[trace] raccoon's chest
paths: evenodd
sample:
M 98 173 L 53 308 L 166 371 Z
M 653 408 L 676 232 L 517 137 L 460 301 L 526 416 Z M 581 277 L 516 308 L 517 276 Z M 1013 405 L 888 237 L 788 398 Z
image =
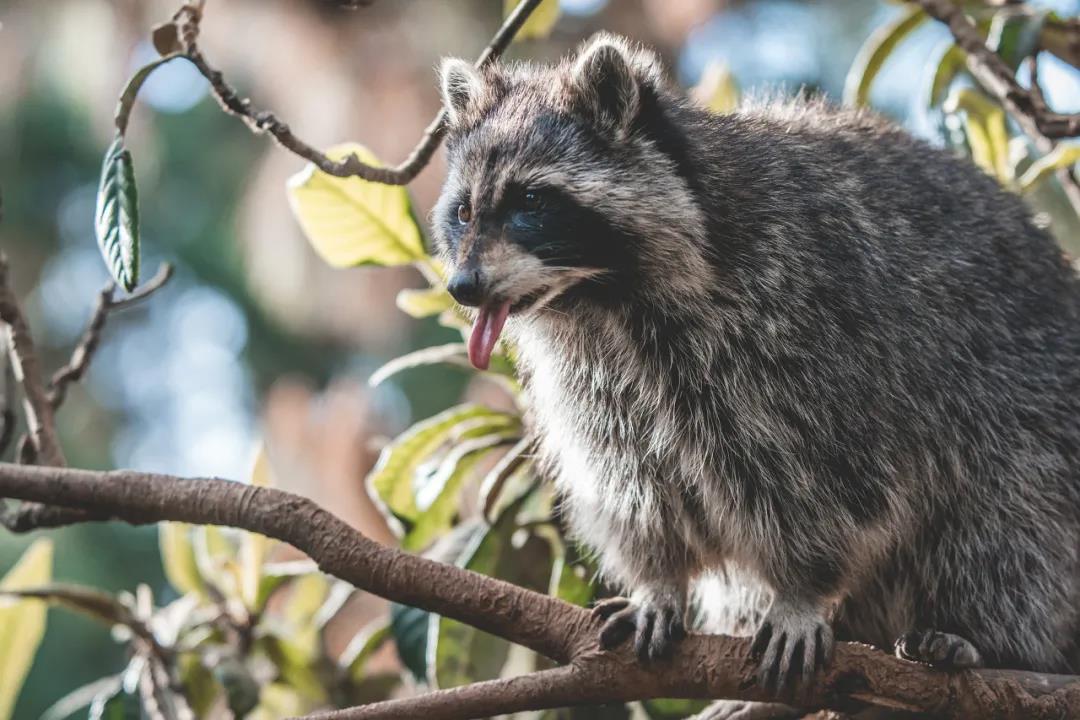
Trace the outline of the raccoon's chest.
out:
M 565 499 L 571 524 L 585 541 L 595 545 L 616 537 L 639 536 L 656 540 L 658 533 L 705 559 L 719 541 L 717 498 L 708 491 L 718 485 L 708 474 L 707 447 L 688 430 L 684 404 L 664 390 L 633 357 L 632 353 L 598 333 L 580 341 L 595 344 L 586 348 L 564 338 L 561 346 L 541 335 L 524 334 L 517 340 L 530 376 L 528 387 L 531 416 L 539 437 L 542 457 Z

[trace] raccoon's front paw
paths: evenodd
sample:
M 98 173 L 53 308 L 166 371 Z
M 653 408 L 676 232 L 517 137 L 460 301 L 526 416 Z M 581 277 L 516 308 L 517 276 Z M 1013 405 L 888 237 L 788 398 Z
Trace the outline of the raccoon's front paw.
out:
M 983 661 L 980 653 L 971 642 L 962 637 L 953 634 L 931 630 L 915 630 L 902 636 L 895 642 L 895 653 L 897 657 L 908 660 L 927 663 L 939 669 L 948 670 L 968 669 L 982 667 Z
M 644 663 L 667 657 L 677 641 L 686 636 L 682 609 L 673 605 L 659 604 L 648 602 L 636 602 L 626 598 L 618 597 L 598 601 L 593 609 L 594 613 L 605 619 L 605 623 L 601 630 L 599 640 L 603 649 L 610 649 L 619 645 L 633 634 L 635 639 L 635 650 L 640 660 Z
M 777 600 L 769 610 L 756 633 L 751 646 L 751 656 L 759 662 L 758 683 L 770 692 L 776 694 L 788 688 L 801 688 L 828 664 L 833 650 L 833 633 L 821 610 L 809 605 L 793 604 Z

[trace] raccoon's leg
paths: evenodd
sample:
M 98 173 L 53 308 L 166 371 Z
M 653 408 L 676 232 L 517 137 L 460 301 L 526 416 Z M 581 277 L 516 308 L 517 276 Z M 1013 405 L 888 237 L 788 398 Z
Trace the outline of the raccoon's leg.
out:
M 831 657 L 833 646 L 833 631 L 828 621 L 823 601 L 800 598 L 778 593 L 755 635 L 751 647 L 751 655 L 759 660 L 758 681 L 760 685 L 775 693 L 800 686 L 823 668 Z
M 969 641 L 957 635 L 931 630 L 916 630 L 905 634 L 895 642 L 895 652 L 897 657 L 914 661 L 924 662 L 941 669 L 966 669 L 983 667 L 983 659 L 977 648 Z
M 668 656 L 676 642 L 685 636 L 686 590 L 678 587 L 646 586 L 635 591 L 631 598 L 618 597 L 599 601 L 594 608 L 594 612 L 606 620 L 600 635 L 600 645 L 607 649 L 618 646 L 633 634 L 636 652 L 641 662 L 651 662 Z

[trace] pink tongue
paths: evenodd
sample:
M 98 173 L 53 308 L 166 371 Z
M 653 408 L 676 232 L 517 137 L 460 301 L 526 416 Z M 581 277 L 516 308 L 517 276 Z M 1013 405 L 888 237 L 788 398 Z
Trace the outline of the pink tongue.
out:
M 504 302 L 494 307 L 485 305 L 480 307 L 469 338 L 468 347 L 469 360 L 476 369 L 486 370 L 489 366 L 491 357 L 510 310 L 510 302 Z

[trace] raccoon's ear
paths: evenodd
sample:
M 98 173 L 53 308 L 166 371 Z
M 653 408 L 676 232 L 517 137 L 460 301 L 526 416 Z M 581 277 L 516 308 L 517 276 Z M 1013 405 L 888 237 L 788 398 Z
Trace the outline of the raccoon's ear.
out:
M 619 136 L 625 135 L 639 110 L 642 85 L 657 86 L 660 81 L 659 63 L 653 53 L 637 48 L 624 38 L 601 32 L 589 40 L 580 52 L 573 66 L 572 76 L 580 102 L 599 124 L 611 129 Z
M 479 95 L 483 86 L 483 80 L 479 72 L 467 61 L 456 58 L 446 58 L 442 61 L 439 72 L 441 92 L 451 125 L 458 123 L 469 103 Z

